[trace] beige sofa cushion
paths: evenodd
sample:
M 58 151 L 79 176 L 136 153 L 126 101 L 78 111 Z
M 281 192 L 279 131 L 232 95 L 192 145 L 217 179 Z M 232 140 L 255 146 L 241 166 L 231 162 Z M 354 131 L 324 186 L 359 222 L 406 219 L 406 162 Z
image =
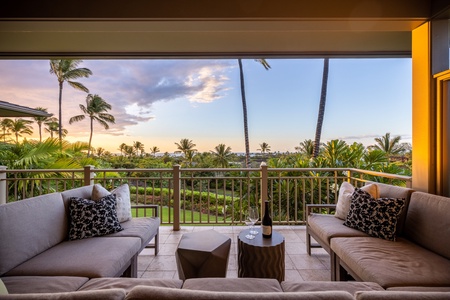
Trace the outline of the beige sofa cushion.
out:
M 71 189 L 61 192 L 61 196 L 62 196 L 66 211 L 67 217 L 69 214 L 70 197 L 78 197 L 86 199 L 91 199 L 93 187 L 95 185 L 91 185 L 87 186 L 83 186 L 78 188 Z
M 450 198 L 420 192 L 416 192 L 412 194 L 406 218 L 405 229 L 405 233 L 409 239 L 422 246 L 449 259 L 450 259 L 450 219 L 449 215 L 450 209 Z
M 331 238 L 336 237 L 351 237 L 355 236 L 364 237 L 368 237 L 368 234 L 363 232 L 343 225 L 344 221 L 333 216 L 334 215 L 318 214 L 312 214 L 308 216 L 308 225 L 315 234 L 323 241 L 329 246 Z
M 93 188 L 92 196 L 92 200 L 97 201 L 104 197 L 105 197 L 111 194 L 116 194 L 116 209 L 118 218 L 120 222 L 124 222 L 129 220 L 132 218 L 131 205 L 130 192 L 128 184 L 123 184 L 116 188 L 110 192 L 106 189 L 100 184 L 95 184 Z
M 120 271 L 125 268 L 131 259 L 139 250 L 141 246 L 141 242 L 139 238 L 131 237 L 123 237 L 119 238 L 109 237 L 97 237 L 80 240 L 68 241 L 63 242 L 36 256 L 8 272 L 6 276 L 21 276 L 25 275 L 34 276 L 77 276 L 93 278 L 100 277 L 116 277 Z
M 121 225 L 124 230 L 111 234 L 102 237 L 139 237 L 141 240 L 141 248 L 145 247 L 144 243 L 149 243 L 151 239 L 155 236 L 158 231 L 160 224 L 160 218 L 156 217 L 149 217 L 151 218 L 144 217 L 134 218 L 128 221 L 121 223 Z
M 421 292 L 449 292 L 450 294 L 450 286 L 429 287 L 418 286 L 407 286 L 403 287 L 392 287 L 387 289 L 387 290 L 392 291 L 402 291 Z
M 192 278 L 186 280 L 183 285 L 183 289 L 197 290 L 210 291 L 220 291 L 225 292 L 229 291 L 238 292 L 283 292 L 280 284 L 277 279 L 261 278 Z
M 280 284 L 284 292 L 298 292 L 337 291 L 344 291 L 348 292 L 353 295 L 359 291 L 385 291 L 382 287 L 376 283 L 370 282 L 344 282 L 322 281 L 285 281 Z
M 171 300 L 175 299 L 180 300 L 214 300 L 218 299 L 239 300 L 275 300 L 279 299 L 294 300 L 300 299 L 315 300 L 352 300 L 354 299 L 352 295 L 346 292 L 341 291 L 309 292 L 287 293 L 280 292 L 276 293 L 234 292 L 201 291 L 195 290 L 160 288 L 162 287 L 155 287 L 137 286 L 128 293 L 125 300 L 146 300 L 150 299 L 167 300 Z
M 359 276 L 363 281 L 370 282 L 375 282 L 386 288 L 396 286 L 450 286 L 450 260 L 449 260 L 403 238 L 399 238 L 396 242 L 370 237 L 355 237 L 351 238 L 335 238 L 331 239 L 331 248 L 343 262 Z
M 446 300 L 450 299 L 450 293 L 436 292 L 399 292 L 401 291 L 394 292 L 390 292 L 387 291 L 383 292 L 358 292 L 355 298 L 358 300 Z
M 88 282 L 89 278 L 83 277 L 57 276 L 11 276 L 9 277 L 2 277 L 2 281 L 3 280 L 10 294 L 44 293 L 55 293 L 76 291 L 87 282 Z
M 92 290 L 112 289 L 117 288 L 124 289 L 127 293 L 134 287 L 139 285 L 150 286 L 154 286 L 179 289 L 183 286 L 183 281 L 176 279 L 170 279 L 148 278 L 95 278 L 90 280 L 79 289 L 83 291 Z
M 68 222 L 67 217 L 62 199 L 59 193 L 50 194 L 0 205 L 0 276 L 31 258 L 65 240 L 68 229 Z
M 125 290 L 119 289 L 109 289 L 111 290 L 88 291 L 81 291 L 61 293 L 47 293 L 25 294 L 18 294 L 0 295 L 0 300 L 106 300 L 104 299 L 113 300 L 120 300 L 125 299 Z
M 339 190 L 338 201 L 336 206 L 335 217 L 340 219 L 345 220 L 350 209 L 351 197 L 354 191 L 354 186 L 345 181 L 341 185 Z M 379 193 L 377 184 L 369 184 L 362 187 L 360 189 L 370 194 L 374 199 L 379 198 Z
M 8 291 L 5 285 L 2 280 L 1 278 L 0 280 L 0 295 L 3 295 L 8 294 Z

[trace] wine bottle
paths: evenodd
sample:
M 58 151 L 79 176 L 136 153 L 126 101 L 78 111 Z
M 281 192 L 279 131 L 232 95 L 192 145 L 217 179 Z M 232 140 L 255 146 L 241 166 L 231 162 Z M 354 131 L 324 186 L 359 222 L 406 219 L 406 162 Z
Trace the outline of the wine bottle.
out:
M 262 234 L 263 238 L 271 238 L 272 236 L 272 220 L 270 216 L 269 209 L 269 201 L 266 200 L 265 202 L 265 206 L 264 215 L 262 221 Z

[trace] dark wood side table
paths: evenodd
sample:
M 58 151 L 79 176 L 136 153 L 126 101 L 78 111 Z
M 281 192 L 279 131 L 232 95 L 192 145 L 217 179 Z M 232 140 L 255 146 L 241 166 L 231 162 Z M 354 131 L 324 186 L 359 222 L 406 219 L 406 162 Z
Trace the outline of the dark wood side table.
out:
M 254 239 L 250 240 L 244 236 L 248 234 L 249 228 L 240 232 L 237 239 L 238 255 L 238 277 L 269 278 L 275 278 L 280 282 L 284 280 L 285 274 L 285 244 L 284 237 L 279 233 L 275 231 L 272 232 L 272 239 L 264 239 L 261 232 L 258 233 Z
M 206 231 L 201 231 L 183 234 L 176 251 L 175 256 L 180 280 L 183 280 L 191 278 L 208 277 L 226 277 L 231 242 L 231 238 L 213 230 L 204 230 Z

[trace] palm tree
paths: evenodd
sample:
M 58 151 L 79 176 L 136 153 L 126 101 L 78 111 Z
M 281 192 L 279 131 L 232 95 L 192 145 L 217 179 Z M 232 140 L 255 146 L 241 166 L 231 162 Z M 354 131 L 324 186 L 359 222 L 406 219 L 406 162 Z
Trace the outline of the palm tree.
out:
M 194 158 L 196 154 L 197 153 L 195 149 L 191 149 L 193 150 L 188 150 L 185 155 L 185 160 L 189 167 L 190 166 L 191 166 L 193 162 Z
M 104 148 L 100 147 L 99 147 L 97 148 L 96 149 L 96 156 L 101 157 L 106 151 Z
M 52 117 L 43 124 L 47 127 L 43 129 L 50 134 L 50 137 L 53 138 L 53 134 L 59 132 L 59 123 L 57 118 L 53 117 Z M 68 130 L 63 128 L 61 131 L 62 137 L 64 137 L 68 134 Z
M 392 155 L 396 155 L 401 153 L 405 150 L 402 144 L 400 144 L 401 136 L 396 136 L 392 138 L 391 139 L 390 133 L 386 133 L 385 135 L 381 137 L 375 138 L 376 144 L 369 147 L 372 149 L 377 149 L 382 150 L 385 154 L 387 158 L 391 157 Z
M 248 129 L 247 112 L 247 108 L 245 90 L 244 74 L 243 70 L 242 61 L 239 57 L 238 62 L 240 74 L 240 81 L 241 95 L 243 111 L 244 128 L 245 148 L 246 155 L 245 158 L 246 168 L 250 167 L 250 149 L 249 142 Z M 271 68 L 267 61 L 264 59 L 256 59 L 257 62 L 261 63 L 263 67 L 267 70 Z
M 31 135 L 33 132 L 31 124 L 33 123 L 33 121 L 20 118 L 18 119 L 12 120 L 12 121 L 9 128 L 11 132 L 15 134 L 16 139 L 16 143 L 20 142 L 18 140 L 19 136 L 21 136 L 25 134 Z
M 127 145 L 126 144 L 124 148 L 124 152 L 128 157 L 132 157 L 134 153 L 134 149 L 133 146 Z
M 331 168 L 336 168 L 345 167 L 345 159 L 347 156 L 346 152 L 350 150 L 346 142 L 342 140 L 331 140 L 324 145 L 323 154 L 321 155 L 324 159 L 327 166 Z
M 9 135 L 9 131 L 11 126 L 12 120 L 13 119 L 5 118 L 1 120 L 0 125 L 3 132 L 2 136 L 4 141 L 5 144 L 6 142 L 6 136 Z
M 177 146 L 178 151 L 175 151 L 175 153 L 183 153 L 186 158 L 188 154 L 188 152 L 194 152 L 198 150 L 193 148 L 197 145 L 193 143 L 192 140 L 186 139 L 182 139 L 181 138 L 180 143 L 175 143 Z
M 269 152 L 270 152 L 271 148 L 270 145 L 265 142 L 264 142 L 260 144 L 260 149 L 256 149 L 259 151 L 261 151 L 262 154 Z
M 159 151 L 160 153 L 160 150 L 157 146 L 153 146 L 150 150 L 154 157 L 156 157 L 156 155 Z
M 83 60 L 73 60 L 69 59 L 67 60 L 50 60 L 50 73 L 56 75 L 59 85 L 59 108 L 58 123 L 59 121 L 58 132 L 59 140 L 61 143 L 62 137 L 62 95 L 63 85 L 66 80 L 68 84 L 74 88 L 88 93 L 90 91 L 84 85 L 78 82 L 72 81 L 83 77 L 87 78 L 92 75 L 92 71 L 86 68 L 78 68 L 78 66 Z
M 125 151 L 125 149 L 127 145 L 125 143 L 121 143 L 123 144 L 120 144 L 118 150 L 120 151 L 121 155 L 123 155 Z
M 144 148 L 144 144 L 138 141 L 134 141 L 136 142 L 133 142 L 133 148 L 135 149 L 136 153 L 136 155 L 139 155 L 139 152 L 141 157 L 142 157 L 145 151 Z
M 322 82 L 321 94 L 319 108 L 317 123 L 316 130 L 314 147 L 313 158 L 317 157 L 319 153 L 321 134 L 324 116 L 326 103 L 327 87 L 329 68 L 329 58 L 325 58 L 324 61 L 323 75 Z
M 300 154 L 304 155 L 308 159 L 312 158 L 314 154 L 314 143 L 311 139 L 307 139 L 302 142 L 300 142 L 299 146 L 297 146 L 296 145 L 295 150 L 300 152 Z
M 39 141 L 42 142 L 42 124 L 46 124 L 44 123 L 49 120 L 52 117 L 38 116 L 33 117 L 33 118 L 38 125 L 39 133 L 39 137 L 40 137 Z M 47 110 L 46 108 L 38 107 L 35 109 L 42 111 L 47 112 Z
M 226 168 L 229 166 L 229 162 L 231 155 L 232 157 L 231 147 L 227 146 L 224 144 L 220 144 L 215 147 L 215 151 L 211 151 L 211 152 L 214 156 L 214 161 L 219 167 Z
M 115 124 L 115 119 L 113 115 L 105 113 L 113 107 L 98 95 L 87 94 L 89 95 L 86 98 L 86 106 L 80 103 L 80 108 L 84 114 L 75 116 L 70 118 L 69 124 L 80 121 L 84 120 L 87 115 L 90 120 L 90 128 L 89 147 L 87 155 L 89 158 L 91 150 L 93 131 L 94 120 L 101 124 L 106 130 L 109 129 L 109 123 Z

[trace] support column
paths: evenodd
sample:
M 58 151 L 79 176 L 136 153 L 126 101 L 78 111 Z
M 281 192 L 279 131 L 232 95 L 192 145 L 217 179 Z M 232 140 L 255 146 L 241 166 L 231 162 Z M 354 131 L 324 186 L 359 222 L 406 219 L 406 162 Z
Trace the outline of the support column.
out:
M 431 20 L 431 73 L 434 75 L 432 89 L 432 97 L 436 106 L 436 170 L 435 193 L 439 195 L 450 196 L 450 161 L 449 157 L 450 153 L 450 99 L 449 95 L 450 77 L 449 48 L 450 34 L 449 21 L 446 17 L 445 19 Z
M 265 162 L 260 163 L 261 173 L 261 202 L 260 207 L 261 219 L 262 221 L 262 216 L 264 216 L 265 205 L 264 202 L 265 200 L 269 200 L 268 197 L 268 168 Z
M 5 204 L 7 201 L 8 194 L 6 180 L 6 173 L 7 167 L 5 166 L 0 166 L 0 205 L 3 204 Z
M 413 146 L 412 167 L 412 188 L 419 191 L 435 193 L 434 184 L 436 176 L 436 143 L 435 108 L 431 95 L 431 58 L 430 35 L 430 23 L 428 22 L 412 31 L 412 118 L 413 122 L 412 127 L 412 142 Z
M 91 171 L 94 169 L 94 166 L 90 165 L 88 165 L 84 167 L 84 185 L 86 186 L 93 185 L 94 183 L 94 181 L 95 173 Z
M 180 165 L 174 165 L 173 168 L 173 209 L 174 215 L 173 226 L 173 230 L 175 231 L 179 231 L 180 229 Z

